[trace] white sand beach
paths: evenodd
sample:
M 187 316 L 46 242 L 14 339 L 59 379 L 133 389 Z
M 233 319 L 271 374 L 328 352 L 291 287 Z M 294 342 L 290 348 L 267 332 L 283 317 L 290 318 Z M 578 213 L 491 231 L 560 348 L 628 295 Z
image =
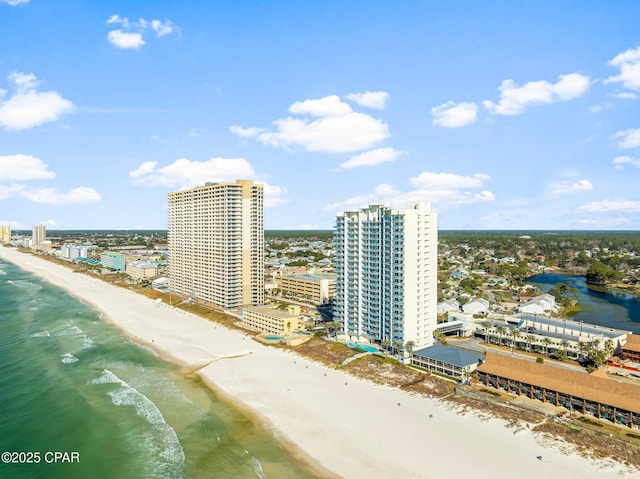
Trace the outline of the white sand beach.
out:
M 541 477 L 585 478 L 640 477 L 640 472 L 614 464 L 596 463 L 574 454 L 567 455 L 555 447 L 544 446 L 532 432 L 508 430 L 500 420 L 483 421 L 471 414 L 461 415 L 447 408 L 438 400 L 416 397 L 399 390 L 374 385 L 287 352 L 259 344 L 243 334 L 82 274 L 11 248 L 0 247 L 0 257 L 62 288 L 103 313 L 103 317 L 135 342 L 152 348 L 159 356 L 195 370 L 211 388 L 256 417 L 299 457 L 314 467 L 320 477 L 369 478 L 443 478 L 476 477 L 537 479 Z

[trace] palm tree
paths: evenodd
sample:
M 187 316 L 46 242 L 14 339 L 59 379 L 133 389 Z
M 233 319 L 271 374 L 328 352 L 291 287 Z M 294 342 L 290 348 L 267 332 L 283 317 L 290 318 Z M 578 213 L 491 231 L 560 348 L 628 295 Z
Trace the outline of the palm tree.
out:
M 513 328 L 515 329 L 510 330 L 509 334 L 512 336 L 512 341 L 511 350 L 513 351 L 514 347 L 515 349 L 516 339 L 520 336 L 520 332 L 518 328 Z
M 567 355 L 567 350 L 569 345 L 569 341 L 565 339 L 563 339 L 560 343 L 563 353 L 564 353 L 562 357 L 566 359 Z
M 394 341 L 393 343 L 393 347 L 395 348 L 398 355 L 398 359 L 400 359 L 401 355 L 401 352 L 404 346 L 402 342 L 398 341 Z
M 614 351 L 614 344 L 612 340 L 611 339 L 607 339 L 604 343 L 604 347 L 606 352 L 607 359 L 610 358 Z
M 411 356 L 413 352 L 413 350 L 415 346 L 415 342 L 410 340 L 405 343 L 404 348 L 409 354 L 409 356 Z
M 506 328 L 500 325 L 495 328 L 499 336 L 499 344 L 501 347 L 502 343 L 502 337 L 506 332 Z
M 434 338 L 435 338 L 438 343 L 444 346 L 448 346 L 448 343 L 445 336 L 442 332 L 438 330 L 434 330 L 433 333 Z
M 382 342 L 382 343 L 385 348 L 385 349 L 387 353 L 392 343 L 391 339 L 387 338 L 385 338 Z
M 485 330 L 485 344 L 488 344 L 489 330 L 492 325 L 491 321 L 487 320 L 483 320 L 481 323 Z
M 527 352 L 530 352 L 531 343 L 533 343 L 536 339 L 535 335 L 530 334 L 525 335 L 526 345 Z
M 337 331 L 343 328 L 343 323 L 340 321 L 335 321 L 334 323 L 333 321 L 334 332 L 334 336 L 337 340 Z
M 578 348 L 581 354 L 581 358 L 584 359 L 585 355 L 585 352 L 588 350 L 589 346 L 586 342 L 580 341 L 578 343 Z
M 552 342 L 550 338 L 548 337 L 544 337 L 542 341 L 544 343 L 545 347 L 545 355 L 548 355 L 549 353 L 549 346 Z

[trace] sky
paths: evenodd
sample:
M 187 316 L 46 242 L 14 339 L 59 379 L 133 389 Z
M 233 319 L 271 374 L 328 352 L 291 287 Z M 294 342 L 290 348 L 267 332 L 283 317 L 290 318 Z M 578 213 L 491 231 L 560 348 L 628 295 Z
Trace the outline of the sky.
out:
M 182 1 L 0 0 L 0 224 L 23 230 L 44 222 L 50 230 L 97 229 L 167 229 L 167 193 L 209 182 L 248 179 L 265 184 L 265 229 L 332 229 L 338 211 L 353 211 L 375 203 L 401 209 L 409 201 L 430 201 L 442 230 L 640 230 L 640 3 L 634 0 L 490 1 L 242 1 Z

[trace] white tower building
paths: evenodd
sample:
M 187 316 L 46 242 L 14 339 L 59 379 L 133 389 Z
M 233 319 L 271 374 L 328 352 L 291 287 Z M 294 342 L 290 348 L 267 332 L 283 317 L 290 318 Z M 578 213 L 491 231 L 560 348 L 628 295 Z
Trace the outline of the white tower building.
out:
M 358 211 L 337 213 L 335 240 L 336 290 L 334 301 L 334 320 L 342 322 L 345 332 L 352 335 L 364 336 L 375 342 L 384 342 L 387 338 L 394 344 L 412 341 L 415 349 L 433 345 L 433 334 L 437 321 L 437 216 L 426 202 L 410 202 L 405 209 L 396 210 L 379 205 L 371 205 Z

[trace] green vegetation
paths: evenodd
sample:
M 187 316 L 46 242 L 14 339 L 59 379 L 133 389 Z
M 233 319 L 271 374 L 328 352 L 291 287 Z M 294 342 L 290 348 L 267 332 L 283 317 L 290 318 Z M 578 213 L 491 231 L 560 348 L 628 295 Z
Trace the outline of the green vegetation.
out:
M 610 266 L 599 261 L 598 261 L 589 266 L 585 276 L 587 284 L 604 285 L 622 279 L 623 274 L 617 271 Z

